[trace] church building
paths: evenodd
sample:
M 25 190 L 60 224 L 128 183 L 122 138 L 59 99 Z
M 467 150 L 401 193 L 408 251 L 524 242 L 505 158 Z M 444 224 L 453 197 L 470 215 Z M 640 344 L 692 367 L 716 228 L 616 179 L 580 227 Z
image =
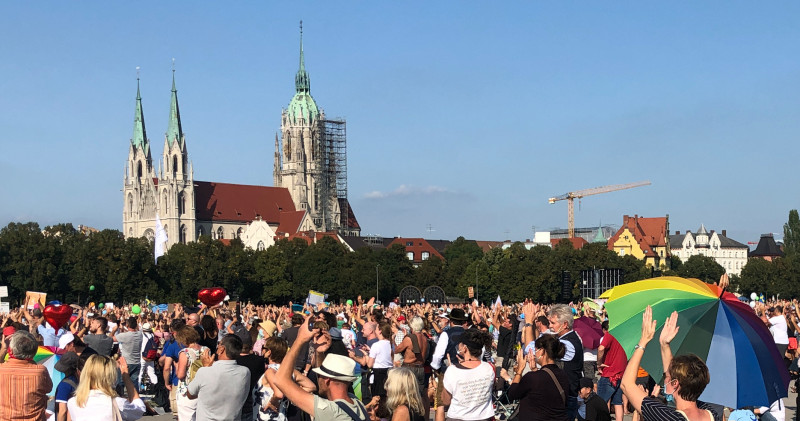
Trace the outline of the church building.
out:
M 301 27 L 300 50 L 300 66 L 295 78 L 295 95 L 281 116 L 280 138 L 276 134 L 273 176 L 274 187 L 220 183 L 196 180 L 183 131 L 173 70 L 169 121 L 158 171 L 154 166 L 147 134 L 138 78 L 133 134 L 130 143 L 123 188 L 123 232 L 126 237 L 144 237 L 154 240 L 157 215 L 168 236 L 167 246 L 195 241 L 204 234 L 223 241 L 239 237 L 246 246 L 256 249 L 269 248 L 276 240 L 305 232 L 329 232 L 344 235 L 360 235 L 360 228 L 347 198 L 346 147 L 346 126 L 344 120 L 326 120 L 324 111 L 318 107 L 310 93 L 310 78 L 305 68 Z

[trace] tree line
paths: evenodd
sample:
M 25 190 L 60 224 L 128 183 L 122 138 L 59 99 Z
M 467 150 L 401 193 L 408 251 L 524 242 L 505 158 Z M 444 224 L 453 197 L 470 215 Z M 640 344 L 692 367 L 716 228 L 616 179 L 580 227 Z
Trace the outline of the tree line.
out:
M 441 286 L 448 296 L 466 298 L 468 286 L 476 287 L 481 301 L 487 302 L 499 295 L 504 301 L 517 302 L 527 298 L 542 302 L 556 302 L 560 297 L 562 272 L 569 271 L 575 284 L 573 294 L 577 296 L 580 271 L 593 268 L 622 269 L 625 283 L 664 274 L 693 277 L 715 283 L 725 270 L 710 258 L 697 255 L 683 262 L 673 258 L 668 269 L 659 273 L 632 256 L 619 256 L 603 243 L 589 244 L 577 251 L 567 239 L 552 247 L 540 246 L 528 249 L 521 243 L 514 243 L 508 248 L 494 248 L 485 252 L 474 242 L 460 237 L 447 246 L 441 259 L 433 256 L 416 267 L 407 259 L 403 245 L 375 249 L 367 247 L 351 252 L 332 238 L 326 237 L 310 245 L 304 239 L 282 240 L 260 252 L 247 248 L 236 238 L 226 245 L 207 236 L 188 244 L 175 244 L 155 264 L 152 243 L 142 237 L 125 239 L 121 231 L 108 229 L 88 234 L 78 231 L 69 223 L 42 228 L 36 223 L 11 223 L 0 230 L 0 285 L 8 286 L 13 304 L 29 290 L 47 292 L 48 298 L 69 302 L 137 302 L 147 298 L 155 302 L 194 303 L 199 289 L 215 286 L 224 287 L 232 298 L 257 303 L 281 303 L 304 300 L 310 289 L 326 293 L 332 301 L 374 296 L 377 287 L 381 301 L 395 298 L 404 286 L 415 286 L 422 290 L 430 286 Z M 732 285 L 743 290 L 787 297 L 800 297 L 800 288 L 795 281 L 800 271 L 795 254 L 770 262 L 751 258 L 739 277 L 733 277 Z M 800 238 L 799 218 L 792 228 Z

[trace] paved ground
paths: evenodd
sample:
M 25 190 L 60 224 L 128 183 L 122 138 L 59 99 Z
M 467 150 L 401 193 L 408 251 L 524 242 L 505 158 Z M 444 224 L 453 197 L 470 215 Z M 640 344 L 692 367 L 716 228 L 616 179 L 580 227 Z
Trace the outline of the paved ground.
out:
M 786 414 L 786 421 L 794 421 L 797 408 L 795 404 L 797 395 L 797 393 L 790 392 L 788 397 L 785 401 L 787 411 Z M 150 421 L 171 421 L 174 419 L 170 413 L 164 414 L 166 415 L 143 417 L 143 419 Z M 628 421 L 632 419 L 630 415 L 627 415 L 624 417 L 624 421 Z

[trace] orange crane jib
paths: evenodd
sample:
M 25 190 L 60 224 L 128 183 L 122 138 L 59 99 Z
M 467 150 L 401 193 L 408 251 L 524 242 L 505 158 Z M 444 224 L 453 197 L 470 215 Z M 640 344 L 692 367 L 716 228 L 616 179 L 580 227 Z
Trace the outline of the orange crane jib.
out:
M 549 198 L 548 201 L 550 204 L 554 204 L 558 201 L 567 200 L 568 206 L 568 234 L 569 238 L 574 237 L 574 199 L 576 198 L 580 199 L 587 196 L 605 193 L 634 188 L 643 186 L 650 185 L 651 181 L 643 181 L 633 183 L 610 185 L 592 188 L 574 191 L 562 195 Z

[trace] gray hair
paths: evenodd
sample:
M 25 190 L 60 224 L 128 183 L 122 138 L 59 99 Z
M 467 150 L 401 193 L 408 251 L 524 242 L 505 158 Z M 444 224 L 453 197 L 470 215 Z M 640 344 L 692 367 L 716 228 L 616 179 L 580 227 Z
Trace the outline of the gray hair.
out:
M 548 312 L 548 317 L 556 317 L 559 322 L 567 324 L 568 328 L 571 330 L 573 326 L 573 322 L 574 320 L 572 310 L 570 307 L 564 304 L 557 304 L 552 306 Z
M 35 337 L 30 333 L 26 331 L 16 331 L 10 338 L 9 349 L 16 359 L 27 360 L 33 359 L 38 349 L 38 343 Z
M 421 317 L 417 316 L 416 316 L 411 319 L 411 320 L 409 324 L 413 332 L 417 333 L 421 332 L 424 328 L 425 326 L 425 322 Z

